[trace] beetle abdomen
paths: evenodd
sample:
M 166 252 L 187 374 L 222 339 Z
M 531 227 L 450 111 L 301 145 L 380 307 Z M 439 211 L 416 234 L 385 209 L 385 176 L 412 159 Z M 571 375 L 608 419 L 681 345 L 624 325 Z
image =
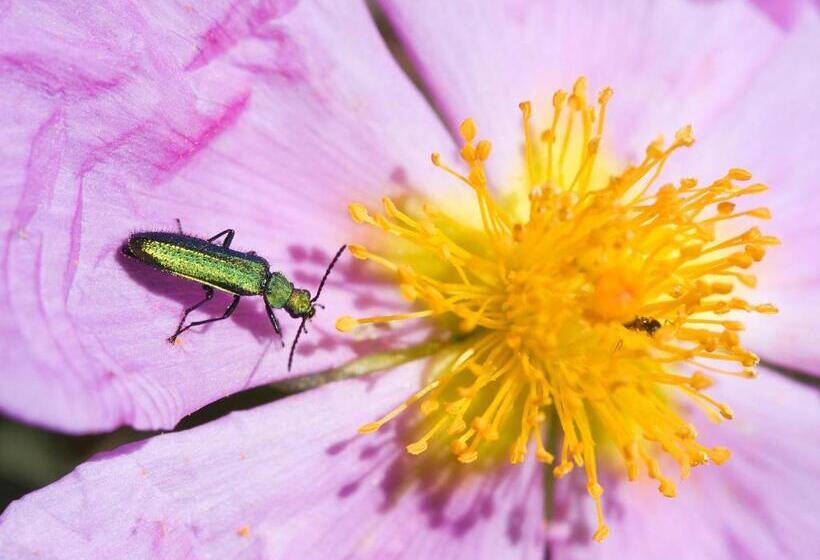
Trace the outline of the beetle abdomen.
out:
M 263 293 L 269 269 L 268 261 L 255 255 L 250 255 L 219 246 L 202 239 L 186 235 L 163 232 L 140 232 L 129 237 L 125 250 L 126 254 L 163 271 L 210 286 L 223 291 L 239 295 L 258 295 Z

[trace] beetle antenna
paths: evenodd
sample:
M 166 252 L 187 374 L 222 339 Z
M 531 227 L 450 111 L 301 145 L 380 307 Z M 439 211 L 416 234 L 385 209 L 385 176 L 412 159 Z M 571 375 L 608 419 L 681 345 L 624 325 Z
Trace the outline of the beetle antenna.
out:
M 343 245 L 338 251 L 330 263 L 317 289 L 316 294 L 311 301 L 312 304 L 317 301 L 325 283 L 331 271 L 342 254 L 347 247 L 347 245 Z
M 316 302 L 319 297 L 327 279 L 330 273 L 346 248 L 347 248 L 347 245 L 343 245 L 337 252 L 331 261 L 317 289 L 316 294 L 311 301 L 312 304 Z M 288 361 L 288 371 L 290 371 L 297 344 L 302 333 L 303 332 L 307 333 L 306 325 L 307 318 L 303 318 L 292 344 Z
M 292 370 L 291 369 L 292 363 L 296 347 L 299 340 L 301 334 L 305 327 L 305 323 L 307 319 L 305 317 L 302 321 L 298 329 L 290 350 L 288 362 L 288 371 Z

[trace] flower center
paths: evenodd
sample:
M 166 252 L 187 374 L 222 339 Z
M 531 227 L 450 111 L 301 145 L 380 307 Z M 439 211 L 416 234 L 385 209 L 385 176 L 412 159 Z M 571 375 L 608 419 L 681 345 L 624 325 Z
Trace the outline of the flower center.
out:
M 512 463 L 520 463 L 532 446 L 538 460 L 551 464 L 555 459 L 544 443 L 548 425 L 556 421 L 563 435 L 554 476 L 561 477 L 577 466 L 585 469 L 589 491 L 596 504 L 598 527 L 594 536 L 599 541 L 607 536 L 597 472 L 596 446 L 604 441 L 617 447 L 631 481 L 642 471 L 658 482 L 661 494 L 675 496 L 675 484 L 661 469 L 657 457 L 664 452 L 679 464 L 681 478 L 686 478 L 692 466 L 728 460 L 728 449 L 700 445 L 694 428 L 680 415 L 679 397 L 693 402 L 715 421 L 732 418 L 732 411 L 703 392 L 713 383 L 708 373 L 753 378 L 757 357 L 740 345 L 738 334 L 744 325 L 726 315 L 733 311 L 777 312 L 771 304 L 755 305 L 731 294 L 737 283 L 753 288 L 756 279 L 745 271 L 764 257 L 765 247 L 779 242 L 754 227 L 742 230 L 724 224 L 743 218 L 768 219 L 768 209 L 736 210 L 736 199 L 767 190 L 763 184 L 748 184 L 749 172 L 734 168 L 713 182 L 702 186 L 693 178 L 657 185 L 666 161 L 677 150 L 694 144 L 691 127 L 681 128 L 667 147 L 660 137 L 649 144 L 642 162 L 608 178 L 595 170 L 611 88 L 604 89 L 593 106 L 588 103 L 585 78 L 580 78 L 570 94 L 560 91 L 554 95 L 550 126 L 536 135 L 529 102 L 522 103 L 529 216 L 520 223 L 490 192 L 484 165 L 492 150 L 489 140 L 476 140 L 476 126 L 470 118 L 461 123 L 463 175 L 432 154 L 432 163 L 470 187 L 475 195 L 481 229 L 466 225 L 425 203 L 420 212 L 403 211 L 385 197 L 383 213 L 372 213 L 359 203 L 350 204 L 351 217 L 401 239 L 440 267 L 414 267 L 408 251 L 375 253 L 358 244 L 350 248 L 356 258 L 372 260 L 396 275 L 403 296 L 420 304 L 420 311 L 368 318 L 340 317 L 336 326 L 342 332 L 359 325 L 431 317 L 457 320 L 440 323 L 459 332 L 443 365 L 424 387 L 382 418 L 359 429 L 371 433 L 412 406 L 427 418 L 425 433 L 406 448 L 412 455 L 424 452 L 432 440 L 447 441 L 458 460 L 469 464 L 485 450 L 504 446 Z

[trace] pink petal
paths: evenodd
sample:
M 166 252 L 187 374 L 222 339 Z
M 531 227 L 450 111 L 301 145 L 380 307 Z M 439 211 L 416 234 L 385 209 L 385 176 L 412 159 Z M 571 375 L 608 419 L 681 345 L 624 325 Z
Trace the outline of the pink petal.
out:
M 770 191 L 754 200 L 745 201 L 746 208 L 764 205 L 770 208 L 774 217 L 771 223 L 760 227 L 782 239 L 782 246 L 772 248 L 758 270 L 758 289 L 749 295 L 749 299 L 774 303 L 781 311 L 775 316 L 752 315 L 746 321 L 745 342 L 766 360 L 820 376 L 820 351 L 814 335 L 818 327 L 818 315 L 811 310 L 820 309 L 820 261 L 815 257 L 820 236 L 820 161 L 816 156 L 816 146 L 820 144 L 820 107 L 816 101 L 816 93 L 820 87 L 820 75 L 817 71 L 815 58 L 806 53 L 820 53 L 820 17 L 813 17 L 796 27 L 788 42 L 767 62 L 765 71 L 754 79 L 732 105 L 726 107 L 720 117 L 699 135 L 699 145 L 686 156 L 698 161 L 691 166 L 707 170 L 702 176 L 720 175 L 728 162 L 752 170 L 756 179 L 770 186 Z
M 820 5 L 816 0 L 748 0 L 751 4 L 761 10 L 774 23 L 784 29 L 790 29 L 796 24 L 802 9 L 814 2 L 818 8 Z
M 408 455 L 391 430 L 369 435 L 357 435 L 357 427 L 378 417 L 418 387 L 420 367 L 415 363 L 392 372 L 379 379 L 345 381 L 249 411 L 237 413 L 189 431 L 162 435 L 93 459 L 63 479 L 12 504 L 0 519 L 0 556 L 12 558 L 112 558 L 127 550 L 128 558 L 405 558 L 538 558 L 542 556 L 540 470 L 535 463 L 478 474 L 453 461 L 422 471 L 413 467 L 424 459 Z
M 234 248 L 259 251 L 273 266 L 313 292 L 332 254 L 354 231 L 345 206 L 354 199 L 375 204 L 384 193 L 431 189 L 447 179 L 429 163 L 430 150 L 453 151 L 450 137 L 386 51 L 365 7 L 334 2 L 241 2 L 179 4 L 141 2 L 112 8 L 94 3 L 24 2 L 0 8 L 0 137 L 4 149 L 0 167 L 0 224 L 0 336 L 4 360 L 0 411 L 26 421 L 72 432 L 106 430 L 125 423 L 140 428 L 168 428 L 195 409 L 226 394 L 286 376 L 287 348 L 280 348 L 258 297 L 245 299 L 232 320 L 191 331 L 177 347 L 166 343 L 184 308 L 202 299 L 202 289 L 190 282 L 171 278 L 120 256 L 120 245 L 135 230 L 175 230 L 178 217 L 186 231 L 208 236 L 232 226 L 237 232 Z M 321 297 L 328 310 L 318 315 L 296 356 L 294 373 L 332 367 L 374 348 L 370 343 L 337 336 L 332 324 L 338 315 L 396 309 L 395 290 L 353 280 L 350 256 L 345 255 Z M 199 317 L 220 314 L 229 300 L 221 295 Z M 279 312 L 288 344 L 298 323 Z
M 505 185 L 523 173 L 521 119 L 516 103 L 529 98 L 544 112 L 554 89 L 568 87 L 580 73 L 588 76 L 594 89 L 610 84 L 616 91 L 607 114 L 608 146 L 622 159 L 637 159 L 648 142 L 660 133 L 670 135 L 683 124 L 693 123 L 698 141 L 694 148 L 674 158 L 664 177 L 696 176 L 708 181 L 723 175 L 729 167 L 744 166 L 773 189 L 749 205 L 765 204 L 773 210 L 774 220 L 767 228 L 784 242 L 759 268 L 760 288 L 755 295 L 782 308 L 778 317 L 751 318 L 748 343 L 767 360 L 813 373 L 820 373 L 820 347 L 814 341 L 818 315 L 804 310 L 820 308 L 820 265 L 812 245 L 820 234 L 820 159 L 815 156 L 820 141 L 820 74 L 816 69 L 820 43 L 820 11 L 788 5 L 789 25 L 776 25 L 752 3 L 678 1 L 661 3 L 636 1 L 611 3 L 555 2 L 388 2 L 381 2 L 452 128 L 465 116 L 475 117 L 480 134 L 493 140 L 492 170 L 498 185 Z
M 383 1 L 383 6 L 452 127 L 467 116 L 475 117 L 480 133 L 492 139 L 498 179 L 503 181 L 522 172 L 520 101 L 530 99 L 543 113 L 556 89 L 567 89 L 579 75 L 588 75 L 593 92 L 607 84 L 616 89 L 608 119 L 609 138 L 620 155 L 641 154 L 646 144 L 661 132 L 674 132 L 683 117 L 696 123 L 707 122 L 722 105 L 732 99 L 786 37 L 754 8 L 735 3 L 675 1 L 661 4 L 641 1 L 610 3 L 584 2 L 527 2 L 459 1 L 442 4 L 431 0 L 409 3 Z
M 732 457 L 725 465 L 695 468 L 689 480 L 679 483 L 677 497 L 671 500 L 660 495 L 652 484 L 645 482 L 625 483 L 620 468 L 610 470 L 605 507 L 611 529 L 610 537 L 601 545 L 590 542 L 589 520 L 593 518 L 583 488 L 571 489 L 558 483 L 556 514 L 566 523 L 568 539 L 555 542 L 551 549 L 556 560 L 601 558 L 750 559 L 788 558 L 799 559 L 814 558 L 820 545 L 820 508 L 817 501 L 817 481 L 820 474 L 820 411 L 817 388 L 795 382 L 765 369 L 758 381 L 721 381 L 714 392 L 716 397 L 731 405 L 736 419 L 718 426 L 700 423 L 701 440 L 710 445 L 725 445 L 732 450 Z

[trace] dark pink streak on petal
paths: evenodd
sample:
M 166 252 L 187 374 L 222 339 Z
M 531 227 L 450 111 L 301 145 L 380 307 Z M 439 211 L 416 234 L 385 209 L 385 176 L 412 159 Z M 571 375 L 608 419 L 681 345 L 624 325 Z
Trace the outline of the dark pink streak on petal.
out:
M 205 118 L 194 135 L 177 133 L 178 142 L 157 141 L 153 146 L 150 138 L 162 124 L 158 123 L 147 123 L 92 151 L 79 167 L 76 199 L 70 229 L 69 257 L 66 263 L 63 286 L 63 299 L 67 303 L 79 262 L 82 232 L 84 180 L 87 174 L 94 170 L 96 166 L 116 156 L 119 149 L 137 144 L 146 147 L 143 157 L 156 158 L 151 162 L 157 171 L 151 181 L 153 185 L 167 179 L 186 165 L 189 160 L 202 150 L 207 148 L 215 138 L 232 127 L 247 108 L 251 93 L 246 91 L 227 103 L 223 110 L 215 116 Z
M 0 56 L 0 75 L 4 75 L 9 79 L 22 83 L 32 89 L 50 96 L 59 96 L 69 101 L 81 98 L 91 98 L 118 87 L 124 80 L 119 76 L 97 77 L 89 74 L 81 67 L 66 61 L 44 58 L 36 54 L 12 54 Z
M 266 35 L 264 27 L 267 22 L 285 15 L 296 5 L 296 0 L 263 0 L 255 3 L 239 1 L 230 6 L 223 18 L 217 21 L 203 34 L 199 38 L 196 56 L 185 66 L 185 70 L 190 71 L 198 69 L 227 52 L 245 37 L 253 36 L 263 39 Z
M 294 39 L 284 30 L 275 27 L 271 27 L 265 31 L 265 40 L 270 43 L 275 54 L 265 61 L 247 62 L 236 62 L 237 66 L 251 72 L 265 77 L 282 78 L 289 82 L 301 82 L 305 80 L 308 71 L 304 60 L 305 56 Z
M 753 5 L 763 12 L 770 21 L 785 31 L 791 30 L 797 22 L 800 12 L 804 7 L 804 0 L 747 0 Z
M 178 134 L 182 140 L 179 144 L 175 144 L 167 147 L 163 156 L 155 165 L 165 175 L 172 175 L 182 167 L 198 153 L 209 146 L 213 140 L 236 124 L 239 118 L 248 107 L 251 95 L 250 91 L 245 91 L 227 103 L 223 111 L 214 117 L 206 118 L 201 125 L 201 129 L 193 136 L 178 131 Z
M 35 133 L 25 168 L 25 185 L 14 214 L 14 218 L 10 234 L 15 230 L 25 228 L 36 211 L 39 205 L 49 203 L 66 146 L 66 132 L 63 107 L 57 107 Z
M 444 179 L 430 166 L 424 145 L 447 151 L 448 139 L 431 110 L 394 64 L 363 3 L 305 2 L 278 18 L 292 3 L 214 1 L 156 6 L 133 2 L 113 10 L 104 4 L 33 0 L 16 4 L 0 24 L 0 53 L 8 70 L 0 75 L 0 138 L 11 143 L 0 180 L 13 194 L 0 202 L 5 222 L 11 223 L 24 190 L 28 197 L 18 210 L 28 229 L 8 238 L 10 247 L 0 248 L 6 258 L 8 286 L 0 285 L 0 353 L 9 360 L 0 409 L 19 419 L 73 432 L 108 429 L 126 423 L 143 428 L 171 428 L 182 416 L 233 391 L 286 376 L 287 351 L 274 344 L 268 319 L 258 297 L 244 300 L 231 320 L 194 330 L 176 347 L 165 341 L 184 309 L 202 297 L 197 285 L 160 273 L 122 256 L 119 247 L 136 229 L 172 229 L 178 216 L 187 231 L 204 234 L 235 227 L 237 249 L 256 250 L 277 269 L 314 287 L 334 250 L 349 237 L 351 226 L 344 207 L 351 200 L 376 200 L 394 186 L 394 170 L 404 169 L 404 189 L 435 189 Z M 375 289 L 360 283 L 352 287 L 340 265 L 321 296 L 329 311 L 316 318 L 294 365 L 301 372 L 330 367 L 372 350 L 372 343 L 339 336 L 333 327 L 334 317 L 364 307 L 378 315 L 401 304 L 394 289 L 381 285 L 367 302 L 359 296 Z M 226 48 L 209 50 L 196 69 L 186 67 L 197 57 L 199 41 L 219 25 L 231 32 L 221 40 L 214 30 L 211 43 Z M 53 125 L 65 127 L 60 150 L 47 157 L 48 127 L 37 130 L 59 110 Z M 27 161 L 56 175 L 52 186 L 28 187 Z M 386 347 L 414 343 L 423 335 L 392 332 Z M 297 260 L 287 252 L 294 245 L 325 256 L 318 261 Z M 227 303 L 223 295 L 197 313 L 203 318 L 219 314 Z M 295 324 L 287 318 L 282 325 L 286 340 L 292 339 Z

